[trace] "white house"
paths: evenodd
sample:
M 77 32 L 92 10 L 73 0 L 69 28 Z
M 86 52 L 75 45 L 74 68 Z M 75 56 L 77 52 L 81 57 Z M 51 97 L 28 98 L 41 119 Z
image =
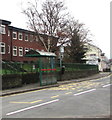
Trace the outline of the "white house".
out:
M 85 48 L 87 48 L 88 49 L 86 53 L 85 54 L 85 58 L 84 59 L 86 60 L 86 64 L 98 65 L 99 69 L 99 71 L 104 71 L 104 69 L 108 68 L 108 64 L 107 63 L 108 59 L 106 57 L 104 53 L 102 53 L 102 50 L 98 47 L 92 44 L 88 43 L 85 44 Z

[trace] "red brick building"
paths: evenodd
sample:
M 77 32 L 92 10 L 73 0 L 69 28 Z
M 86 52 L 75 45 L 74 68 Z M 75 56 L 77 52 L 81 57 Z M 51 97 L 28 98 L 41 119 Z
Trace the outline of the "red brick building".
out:
M 9 21 L 4 20 L 0 20 L 1 24 L 0 22 L 0 54 L 2 57 L 2 61 L 11 61 L 22 62 L 31 61 L 35 61 L 38 59 L 36 58 L 28 58 L 24 57 L 25 53 L 32 49 L 34 50 L 45 51 L 45 50 L 44 46 L 42 46 L 35 32 L 30 31 L 15 27 L 9 25 L 12 23 Z

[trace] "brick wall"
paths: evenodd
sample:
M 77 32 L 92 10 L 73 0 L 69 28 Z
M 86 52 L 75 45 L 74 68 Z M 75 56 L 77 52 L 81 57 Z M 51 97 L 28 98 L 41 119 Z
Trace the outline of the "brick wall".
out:
M 37 50 L 37 49 L 41 51 L 42 50 L 46 51 L 45 50 L 45 49 L 39 41 L 34 40 L 35 36 L 36 36 L 35 33 L 30 31 L 19 28 L 13 27 L 14 26 L 9 26 L 8 22 L 4 22 L 4 19 L 3 21 L 3 25 L 5 25 L 5 28 L 6 34 L 2 34 L 2 40 L 1 42 L 5 43 L 5 54 L 2 54 L 2 60 L 9 61 L 15 61 L 19 62 L 28 61 L 35 61 L 38 59 L 36 58 L 28 58 L 24 57 L 25 53 L 25 48 Z M 14 56 L 13 53 L 13 46 L 16 46 L 17 48 L 17 56 Z M 19 47 L 22 47 L 23 51 L 23 56 L 19 56 Z M 17 39 L 13 39 L 13 32 L 16 32 L 17 34 Z M 22 34 L 22 38 L 24 39 L 20 40 L 18 35 L 19 35 L 20 32 Z M 25 40 L 25 35 L 27 34 L 28 36 L 28 41 Z M 31 35 L 33 35 L 33 37 L 31 40 Z

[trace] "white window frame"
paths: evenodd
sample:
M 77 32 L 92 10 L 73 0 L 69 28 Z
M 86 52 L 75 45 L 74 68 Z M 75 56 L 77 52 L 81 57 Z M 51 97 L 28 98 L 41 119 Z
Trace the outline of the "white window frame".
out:
M 17 46 L 13 46 L 13 56 L 17 56 Z M 16 54 L 15 52 L 16 50 Z
M 25 41 L 28 41 L 28 34 L 25 34 Z M 27 35 L 27 40 L 26 38 Z
M 1 23 L 0 28 L 0 34 L 6 34 L 6 32 L 5 25 L 2 25 Z
M 25 48 L 25 53 L 29 51 L 29 48 Z
M 10 36 L 10 30 L 8 30 L 8 36 Z
M 43 48 L 41 51 L 44 52 Z
M 10 54 L 10 46 L 8 44 L 8 54 Z
M 18 32 L 13 32 L 13 39 L 17 39 L 17 33 Z M 14 33 L 16 36 L 16 37 L 14 37 Z
M 18 34 L 18 39 L 21 40 L 23 40 L 23 34 L 21 33 Z M 21 37 L 20 38 L 20 36 L 21 36 Z
M 19 56 L 23 56 L 23 47 L 19 47 Z
M 1 54 L 5 54 L 5 43 L 4 42 L 0 42 L 0 52 Z M 2 47 L 4 50 L 2 52 Z

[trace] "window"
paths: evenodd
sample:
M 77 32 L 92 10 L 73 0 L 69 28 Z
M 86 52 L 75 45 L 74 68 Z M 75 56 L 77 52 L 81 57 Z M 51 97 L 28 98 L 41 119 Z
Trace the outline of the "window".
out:
M 30 35 L 30 42 L 32 42 L 34 40 L 33 35 Z
M 25 48 L 25 53 L 29 51 L 29 48 Z
M 96 54 L 90 54 L 90 56 L 96 56 Z
M 6 34 L 5 27 L 5 25 L 0 25 L 0 34 Z
M 19 47 L 19 56 L 23 56 L 23 47 Z
M 10 30 L 8 30 L 8 36 L 10 36 Z
M 29 35 L 25 34 L 25 41 L 28 41 L 28 36 Z
M 43 48 L 41 51 L 44 52 Z
M 32 48 L 30 48 L 30 50 L 35 50 Z
M 84 50 L 87 51 L 89 49 L 85 47 Z
M 22 40 L 23 38 L 23 37 L 22 33 L 19 33 L 18 36 L 19 40 Z
M 1 42 L 0 45 L 0 52 L 1 54 L 5 54 L 5 43 Z
M 13 49 L 13 56 L 17 56 L 17 46 L 14 46 Z
M 8 44 L 8 52 L 10 55 L 10 46 Z
M 17 39 L 17 32 L 13 32 L 13 39 Z

